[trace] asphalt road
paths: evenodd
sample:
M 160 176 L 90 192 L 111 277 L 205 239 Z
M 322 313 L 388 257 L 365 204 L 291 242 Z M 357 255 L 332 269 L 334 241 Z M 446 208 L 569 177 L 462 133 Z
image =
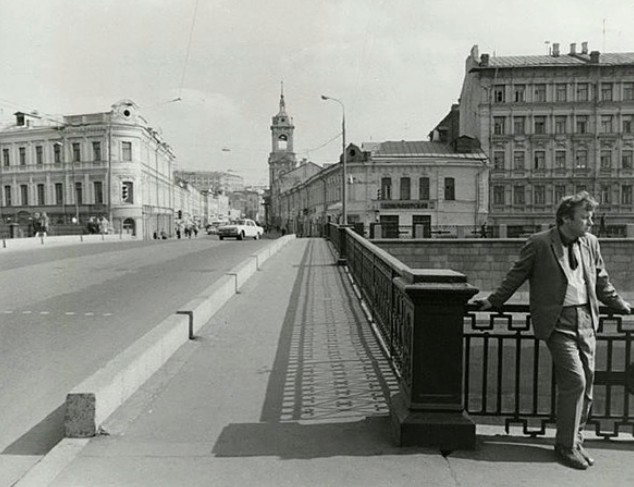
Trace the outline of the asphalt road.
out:
M 4 455 L 42 455 L 62 438 L 63 401 L 68 391 L 172 313 L 257 249 L 265 245 L 268 241 L 220 241 L 209 235 L 192 239 L 102 243 L 23 251 L 0 254 L 0 405 L 0 452 Z

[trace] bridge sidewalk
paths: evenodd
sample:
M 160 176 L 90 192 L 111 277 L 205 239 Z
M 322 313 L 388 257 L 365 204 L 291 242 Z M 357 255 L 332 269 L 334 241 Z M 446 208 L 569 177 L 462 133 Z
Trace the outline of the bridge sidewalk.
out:
M 584 472 L 572 471 L 553 462 L 552 438 L 534 440 L 502 434 L 501 430 L 480 427 L 477 451 L 455 452 L 446 457 L 434 449 L 395 447 L 391 434 L 386 398 L 397 384 L 372 334 L 343 267 L 337 267 L 328 243 L 320 239 L 297 239 L 271 258 L 232 300 L 140 390 L 108 420 L 107 434 L 91 439 L 50 485 L 57 487 L 88 486 L 309 486 L 421 485 L 428 486 L 537 485 L 578 486 L 633 485 L 634 469 L 631 465 L 633 441 L 589 442 L 589 448 L 597 459 L 597 465 Z

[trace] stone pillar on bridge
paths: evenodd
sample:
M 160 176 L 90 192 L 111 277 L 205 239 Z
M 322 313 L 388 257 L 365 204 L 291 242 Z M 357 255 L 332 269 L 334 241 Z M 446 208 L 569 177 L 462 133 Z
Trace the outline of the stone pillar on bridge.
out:
M 400 383 L 400 392 L 392 396 L 390 409 L 397 442 L 400 446 L 433 446 L 444 450 L 475 449 L 476 432 L 475 425 L 464 410 L 463 399 L 463 336 L 465 305 L 479 290 L 467 283 L 465 275 L 449 270 L 415 269 L 394 280 L 396 286 L 402 292 L 403 346 L 402 375 Z

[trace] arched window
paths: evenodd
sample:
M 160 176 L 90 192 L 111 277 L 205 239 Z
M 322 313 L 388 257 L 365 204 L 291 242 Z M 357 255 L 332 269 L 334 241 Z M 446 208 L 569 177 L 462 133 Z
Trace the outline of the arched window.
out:
M 286 150 L 288 146 L 288 139 L 286 135 L 284 134 L 283 134 L 278 137 L 278 149 L 282 150 Z

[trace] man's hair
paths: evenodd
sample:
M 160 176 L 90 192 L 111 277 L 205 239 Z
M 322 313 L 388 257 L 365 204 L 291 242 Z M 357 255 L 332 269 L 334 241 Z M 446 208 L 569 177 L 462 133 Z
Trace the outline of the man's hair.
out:
M 577 208 L 581 207 L 588 211 L 595 211 L 599 203 L 586 191 L 582 191 L 574 195 L 562 198 L 556 212 L 556 220 L 557 226 L 563 225 L 565 217 L 572 219 Z

